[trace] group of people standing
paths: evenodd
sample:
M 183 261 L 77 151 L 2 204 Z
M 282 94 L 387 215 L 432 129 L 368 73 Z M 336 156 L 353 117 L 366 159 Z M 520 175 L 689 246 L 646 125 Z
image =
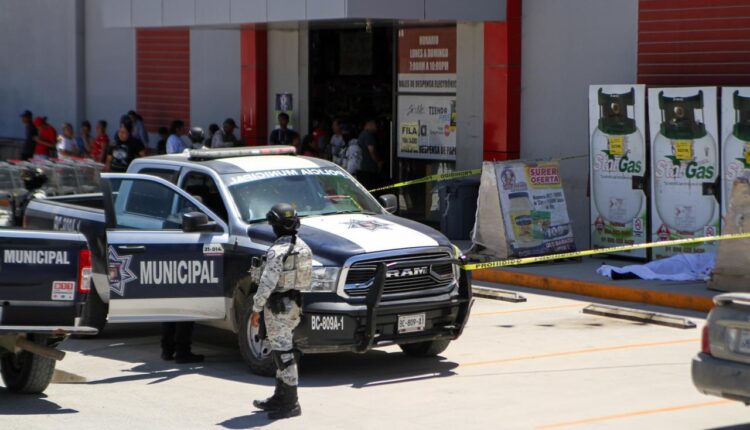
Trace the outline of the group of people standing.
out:
M 312 128 L 312 132 L 301 139 L 298 133 L 289 128 L 289 116 L 283 112 L 278 115 L 278 127 L 272 131 L 269 137 L 269 144 L 296 146 L 298 154 L 330 160 L 345 169 L 367 188 L 375 188 L 380 184 L 385 158 L 381 152 L 378 136 L 378 124 L 375 118 L 366 119 L 360 133 L 356 134 L 353 126 L 340 118 L 334 119 L 331 123 L 330 132 L 322 121 L 315 121 Z
M 21 153 L 21 159 L 26 160 L 33 159 L 44 160 L 55 156 L 59 158 L 90 158 L 98 162 L 104 162 L 110 139 L 107 135 L 107 122 L 103 120 L 97 122 L 93 136 L 92 133 L 92 124 L 88 121 L 83 120 L 76 135 L 73 125 L 69 123 L 62 124 L 62 133 L 58 134 L 57 130 L 47 122 L 47 118 L 43 116 L 34 117 L 31 111 L 26 110 L 20 115 L 25 128 L 25 136 L 24 143 Z
M 148 144 L 148 134 L 143 123 L 143 119 L 133 110 L 122 116 L 119 128 L 110 139 L 107 131 L 108 123 L 104 120 L 97 121 L 93 135 L 91 123 L 87 120 L 82 121 L 76 134 L 72 123 L 63 123 L 60 135 L 44 116 L 34 116 L 31 111 L 26 110 L 20 115 L 25 128 L 25 138 L 21 153 L 21 160 L 46 160 L 54 157 L 63 159 L 68 158 L 89 159 L 105 164 L 105 170 L 117 172 L 125 171 L 131 161 L 137 157 L 146 155 L 146 148 Z
M 201 147 L 206 148 L 221 148 L 241 146 L 243 142 L 234 134 L 237 127 L 235 121 L 231 118 L 227 118 L 223 123 L 221 128 L 215 123 L 210 124 L 208 128 L 208 135 L 204 134 L 203 129 L 199 127 L 188 128 L 183 120 L 173 120 L 169 128 L 161 127 L 158 131 L 160 139 L 157 145 L 156 154 L 169 154 L 182 152 L 186 149 L 197 148 Z
M 151 143 L 142 116 L 132 110 L 121 117 L 117 130 L 109 137 L 107 120 L 98 120 L 92 134 L 92 124 L 88 121 L 82 121 L 76 133 L 72 124 L 64 123 L 60 135 L 44 116 L 35 116 L 27 109 L 20 115 L 26 129 L 21 158 L 43 160 L 54 157 L 61 158 L 88 158 L 105 165 L 104 171 L 124 172 L 135 158 L 148 155 L 180 153 L 189 148 L 221 148 L 242 146 L 244 142 L 236 136 L 237 125 L 232 118 L 227 118 L 220 127 L 216 124 L 209 125 L 207 135 L 198 127 L 188 129 L 184 121 L 177 119 L 173 120 L 169 128 L 162 127 L 158 129 L 159 141 Z M 323 121 L 314 121 L 311 133 L 302 137 L 289 126 L 289 115 L 283 112 L 278 115 L 278 127 L 271 132 L 268 140 L 269 144 L 295 146 L 299 154 L 333 161 L 354 176 L 367 188 L 378 187 L 385 162 L 378 140 L 378 126 L 375 118 L 367 119 L 358 135 L 352 125 L 340 118 L 333 119 L 329 129 Z
M 119 126 L 110 137 L 108 133 L 108 123 L 104 120 L 97 120 L 93 135 L 91 123 L 87 120 L 82 121 L 76 133 L 72 124 L 64 122 L 60 133 L 50 124 L 45 116 L 34 116 L 31 111 L 26 110 L 20 115 L 25 128 L 25 137 L 21 155 L 22 160 L 46 160 L 52 158 L 86 158 L 104 164 L 104 171 L 125 172 L 132 161 L 136 158 L 148 155 L 179 153 L 188 148 L 203 147 L 217 148 L 238 146 L 242 143 L 235 134 L 236 124 L 232 118 L 227 118 L 220 129 L 216 124 L 210 124 L 208 138 L 204 136 L 202 129 L 196 128 L 188 130 L 184 121 L 177 119 L 173 120 L 169 128 L 161 127 L 158 132 L 160 140 L 151 143 L 142 117 L 136 112 L 132 110 L 121 116 Z M 200 131 L 196 142 L 196 131 Z

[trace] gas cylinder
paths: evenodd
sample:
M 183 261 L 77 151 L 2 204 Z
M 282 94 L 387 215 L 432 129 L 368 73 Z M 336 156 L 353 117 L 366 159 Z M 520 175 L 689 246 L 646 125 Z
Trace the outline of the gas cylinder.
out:
M 642 191 L 634 187 L 634 177 L 642 177 L 645 169 L 645 144 L 641 133 L 638 129 L 634 117 L 634 111 L 629 117 L 627 108 L 635 106 L 635 88 L 624 94 L 607 94 L 600 88 L 598 92 L 599 117 L 598 124 L 592 135 L 591 159 L 592 179 L 592 198 L 599 214 L 606 222 L 623 225 L 632 222 L 634 218 L 640 214 L 645 199 Z
M 662 121 L 659 130 L 653 141 L 652 161 L 654 168 L 654 200 L 657 212 L 664 225 L 673 231 L 683 234 L 692 235 L 712 222 L 717 206 L 716 198 L 711 190 L 718 174 L 718 160 L 715 140 L 706 129 L 703 116 L 703 92 L 687 97 L 666 97 L 661 90 L 658 95 Z M 696 118 L 696 113 L 699 109 L 701 114 L 700 122 Z
M 725 139 L 723 149 L 722 155 L 724 162 L 722 198 L 724 211 L 724 215 L 727 212 L 729 205 L 733 183 L 736 178 L 742 176 L 750 170 L 750 97 L 744 97 L 739 95 L 739 91 L 735 90 L 733 94 L 734 122 L 732 129 L 732 133 Z

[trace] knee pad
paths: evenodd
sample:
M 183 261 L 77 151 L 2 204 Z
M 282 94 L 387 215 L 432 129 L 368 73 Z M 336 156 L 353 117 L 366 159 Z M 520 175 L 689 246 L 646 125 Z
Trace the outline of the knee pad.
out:
M 278 369 L 283 371 L 285 369 L 296 363 L 296 358 L 293 350 L 288 350 L 286 351 L 272 351 L 273 359 Z

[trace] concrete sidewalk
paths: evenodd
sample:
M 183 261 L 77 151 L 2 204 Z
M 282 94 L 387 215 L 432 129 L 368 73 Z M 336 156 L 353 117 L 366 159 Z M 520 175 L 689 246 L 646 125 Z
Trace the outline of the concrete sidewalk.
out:
M 473 272 L 473 279 L 498 284 L 507 284 L 558 292 L 569 293 L 606 299 L 650 304 L 652 305 L 708 312 L 713 306 L 712 298 L 720 292 L 708 290 L 706 282 L 685 282 L 651 281 L 636 279 L 615 281 L 597 274 L 596 269 L 602 264 L 621 266 L 639 263 L 623 259 L 586 257 L 579 262 L 573 261 L 564 261 L 521 266 L 510 268 L 477 270 Z

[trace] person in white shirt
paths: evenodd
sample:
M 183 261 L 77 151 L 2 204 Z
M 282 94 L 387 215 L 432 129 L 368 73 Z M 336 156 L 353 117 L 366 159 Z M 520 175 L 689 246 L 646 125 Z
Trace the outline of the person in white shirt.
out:
M 79 156 L 78 147 L 75 137 L 73 127 L 70 123 L 64 123 L 62 129 L 62 133 L 57 140 L 56 148 L 59 158 L 67 158 Z
M 342 162 L 342 166 L 353 176 L 357 174 L 360 170 L 363 156 L 361 147 L 358 144 L 358 139 L 351 139 L 348 143 L 344 152 L 344 156 Z
M 222 128 L 213 135 L 211 144 L 211 148 L 217 148 L 232 147 L 237 146 L 238 142 L 238 138 L 234 135 L 234 131 L 237 127 L 235 121 L 231 118 L 227 118 L 223 123 Z
M 185 123 L 181 120 L 174 120 L 170 127 L 170 135 L 167 140 L 166 150 L 167 154 L 171 154 L 180 153 L 184 151 L 187 147 L 186 143 L 183 137 L 185 134 Z

